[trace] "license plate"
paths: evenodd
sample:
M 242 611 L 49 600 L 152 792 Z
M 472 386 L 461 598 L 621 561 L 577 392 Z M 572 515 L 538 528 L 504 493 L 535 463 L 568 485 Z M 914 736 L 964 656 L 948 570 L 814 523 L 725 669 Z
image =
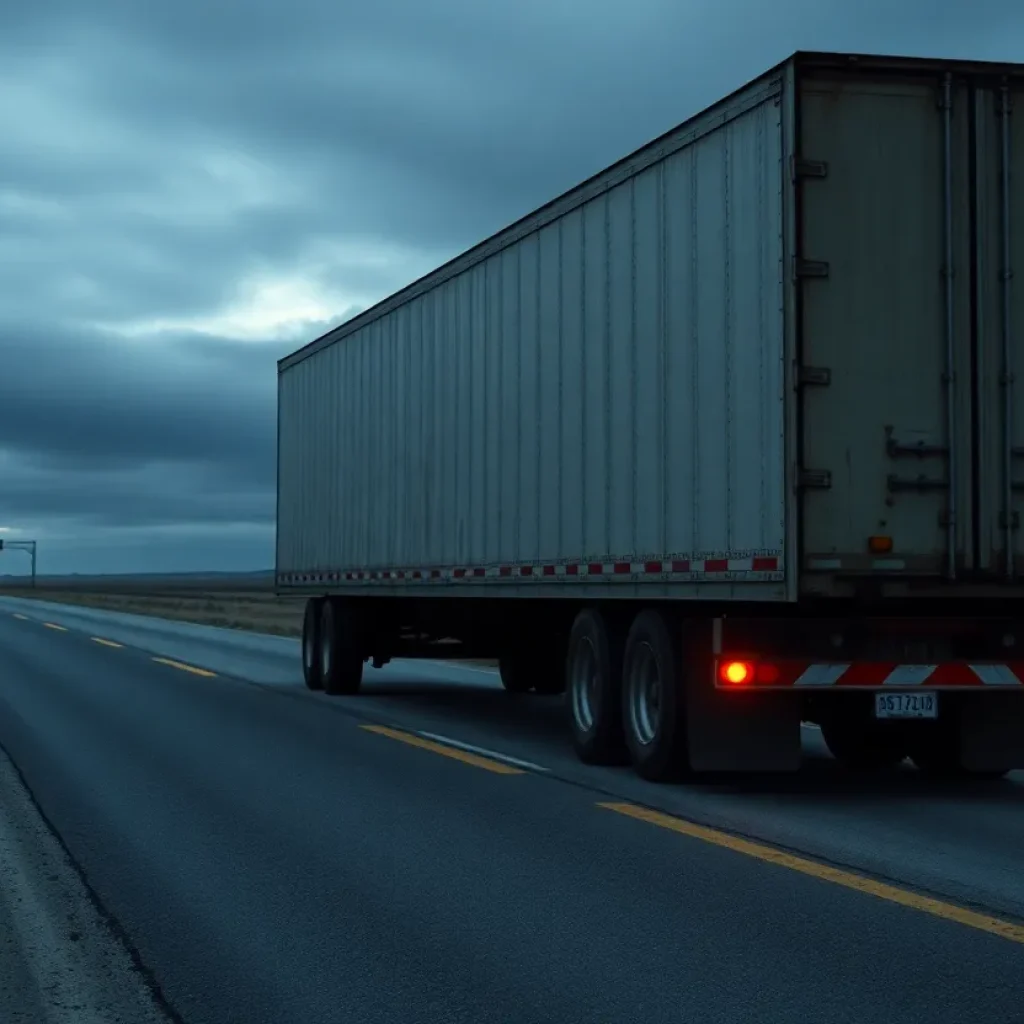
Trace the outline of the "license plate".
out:
M 937 718 L 937 693 L 929 691 L 924 692 L 879 692 L 875 694 L 875 718 Z

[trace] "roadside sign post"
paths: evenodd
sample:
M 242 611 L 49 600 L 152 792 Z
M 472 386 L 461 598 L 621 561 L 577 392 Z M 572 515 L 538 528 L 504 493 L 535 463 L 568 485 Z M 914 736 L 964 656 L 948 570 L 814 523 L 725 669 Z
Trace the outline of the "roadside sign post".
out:
M 9 540 L 0 538 L 0 552 L 11 550 L 23 550 L 29 553 L 31 562 L 30 577 L 30 587 L 36 588 L 36 565 L 37 543 L 35 540 Z

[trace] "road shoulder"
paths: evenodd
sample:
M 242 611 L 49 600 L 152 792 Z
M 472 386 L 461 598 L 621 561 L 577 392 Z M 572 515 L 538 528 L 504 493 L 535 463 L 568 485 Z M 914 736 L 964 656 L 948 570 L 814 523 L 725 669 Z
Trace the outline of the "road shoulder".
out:
M 0 1019 L 7 1024 L 111 1024 L 130 1021 L 134 1024 L 158 1024 L 174 1019 L 159 1006 L 132 957 L 92 899 L 68 855 L 40 815 L 14 765 L 4 753 L 0 752 L 0 978 Z

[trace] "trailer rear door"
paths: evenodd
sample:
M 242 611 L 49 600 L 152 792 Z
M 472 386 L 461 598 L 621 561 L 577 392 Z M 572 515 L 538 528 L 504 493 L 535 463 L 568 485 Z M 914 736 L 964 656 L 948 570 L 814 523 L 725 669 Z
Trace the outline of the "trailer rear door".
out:
M 999 522 L 1004 509 L 1001 434 L 1007 387 L 1001 387 L 1002 313 L 1000 118 L 991 92 L 979 100 L 977 74 L 938 63 L 900 62 L 871 69 L 812 64 L 797 70 L 797 150 L 793 164 L 798 229 L 793 272 L 797 279 L 799 337 L 801 541 L 802 574 L 815 590 L 825 576 L 876 575 L 967 579 L 990 575 L 1004 559 Z M 1020 479 L 1024 482 L 1024 416 L 1012 432 Z M 1013 125 L 1010 154 L 1024 166 L 1024 131 Z M 1020 289 L 1010 292 L 1011 311 L 1024 323 Z M 1019 348 L 1008 342 L 1018 380 L 1024 373 Z M 1024 491 L 1014 491 L 1015 521 L 1020 515 Z M 1019 557 L 1021 530 L 1012 531 Z M 1024 244 L 1022 223 L 1014 244 Z M 978 120 L 978 101 L 988 112 Z

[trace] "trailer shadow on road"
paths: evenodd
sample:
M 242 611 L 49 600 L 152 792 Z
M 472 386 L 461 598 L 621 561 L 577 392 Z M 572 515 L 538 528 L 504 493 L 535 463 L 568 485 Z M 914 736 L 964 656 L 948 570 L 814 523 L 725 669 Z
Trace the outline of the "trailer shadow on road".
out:
M 918 771 L 908 762 L 890 770 L 866 774 L 849 771 L 829 756 L 807 751 L 806 746 L 800 770 L 794 773 L 706 776 L 701 778 L 700 786 L 716 792 L 748 796 L 765 795 L 827 800 L 833 806 L 838 802 L 868 801 L 874 803 L 887 800 L 905 802 L 911 797 L 915 803 L 969 800 L 973 804 L 1024 804 L 1024 788 L 1017 773 L 1003 780 L 948 780 L 931 778 Z
M 1001 780 L 940 780 L 923 775 L 908 762 L 885 772 L 862 774 L 849 771 L 830 756 L 817 730 L 803 729 L 803 763 L 796 773 L 708 774 L 679 785 L 717 795 L 785 797 L 799 802 L 871 802 L 957 803 L 968 801 L 974 805 L 1024 805 L 1024 772 L 1016 772 Z M 384 677 L 367 681 L 365 697 L 388 706 L 398 716 L 427 717 L 434 728 L 443 720 L 446 735 L 505 748 L 510 753 L 519 753 L 525 744 L 533 758 L 547 756 L 550 762 L 573 757 L 568 743 L 564 697 L 507 694 L 498 684 L 452 683 Z M 628 768 L 596 769 L 601 772 L 630 773 Z

